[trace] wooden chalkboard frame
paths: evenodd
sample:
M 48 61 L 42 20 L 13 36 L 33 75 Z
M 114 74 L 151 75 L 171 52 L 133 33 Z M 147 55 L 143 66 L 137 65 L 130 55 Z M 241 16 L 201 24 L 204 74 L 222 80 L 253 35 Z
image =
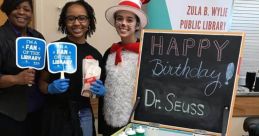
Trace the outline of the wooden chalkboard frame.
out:
M 241 38 L 240 46 L 238 50 L 239 50 L 237 63 L 235 67 L 236 68 L 234 74 L 235 76 L 233 82 L 233 87 L 232 94 L 230 102 L 230 107 L 224 107 L 224 114 L 222 118 L 225 118 L 222 122 L 222 131 L 220 132 L 209 131 L 197 128 L 184 127 L 180 127 L 176 125 L 170 125 L 164 124 L 157 122 L 151 122 L 143 120 L 137 119 L 135 119 L 136 115 L 137 112 L 138 114 L 138 105 L 131 119 L 131 122 L 141 124 L 149 125 L 158 127 L 163 128 L 175 129 L 180 130 L 196 133 L 196 132 L 201 133 L 212 135 L 229 135 L 229 128 L 233 112 L 234 103 L 235 99 L 238 82 L 239 75 L 239 71 L 241 59 L 243 55 L 242 53 L 244 46 L 244 40 L 245 34 L 242 32 L 218 32 L 198 31 L 185 31 L 165 30 L 159 30 L 143 29 L 141 33 L 141 47 L 145 46 L 144 39 L 146 34 L 171 34 L 192 35 L 196 35 L 223 36 L 236 36 Z M 139 94 L 137 93 L 141 93 L 142 90 L 139 90 L 139 86 L 141 86 L 139 82 L 139 77 L 141 73 L 140 72 L 142 60 L 142 52 L 143 48 L 141 48 L 140 61 L 140 63 L 137 75 L 137 79 L 135 89 L 135 93 L 134 102 L 135 104 L 138 97 L 139 99 Z M 147 115 L 142 115 L 145 116 Z

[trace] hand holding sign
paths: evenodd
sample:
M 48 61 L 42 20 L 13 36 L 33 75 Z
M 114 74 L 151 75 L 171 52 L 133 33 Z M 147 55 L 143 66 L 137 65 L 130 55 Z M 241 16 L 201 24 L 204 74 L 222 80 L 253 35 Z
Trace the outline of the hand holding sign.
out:
M 77 67 L 77 49 L 76 45 L 72 43 L 62 42 L 55 42 L 47 45 L 47 50 L 48 66 L 48 70 L 52 73 L 66 72 L 67 73 L 73 73 L 76 71 Z
M 35 74 L 35 70 L 33 69 L 27 69 L 22 71 L 18 74 L 17 74 L 15 78 L 17 82 L 16 83 L 16 84 L 21 85 L 30 84 L 34 84 Z
M 16 39 L 16 65 L 21 68 L 30 68 L 27 70 L 25 70 L 20 73 L 17 75 L 18 83 L 21 84 L 28 83 L 29 86 L 31 86 L 31 83 L 34 83 L 34 78 L 35 70 L 32 69 L 35 69 L 40 70 L 44 68 L 45 64 L 45 62 L 46 42 L 43 40 L 38 38 L 30 37 L 20 37 Z
M 51 84 L 48 85 L 48 93 L 53 94 L 57 94 L 66 92 L 69 86 L 69 79 L 56 79 L 58 80 L 54 80 Z

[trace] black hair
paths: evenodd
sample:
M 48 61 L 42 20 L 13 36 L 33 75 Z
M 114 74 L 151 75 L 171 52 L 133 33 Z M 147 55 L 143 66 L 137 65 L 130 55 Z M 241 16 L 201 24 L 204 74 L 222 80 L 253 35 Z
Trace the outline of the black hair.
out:
M 62 9 L 59 20 L 58 25 L 59 25 L 59 29 L 63 34 L 67 34 L 66 25 L 66 17 L 67 11 L 70 6 L 78 4 L 79 5 L 83 6 L 87 12 L 89 19 L 89 26 L 88 30 L 86 34 L 87 37 L 87 34 L 90 38 L 91 36 L 95 31 L 96 29 L 95 23 L 96 25 L 96 20 L 94 10 L 88 3 L 83 0 L 76 0 L 78 1 L 74 1 L 66 3 L 64 7 Z
M 32 0 L 4 0 L 3 5 L 2 3 L 1 9 L 7 16 L 14 10 L 15 10 L 18 5 L 23 2 L 27 2 L 25 1 L 29 2 L 29 4 L 32 10 L 33 10 L 33 5 Z

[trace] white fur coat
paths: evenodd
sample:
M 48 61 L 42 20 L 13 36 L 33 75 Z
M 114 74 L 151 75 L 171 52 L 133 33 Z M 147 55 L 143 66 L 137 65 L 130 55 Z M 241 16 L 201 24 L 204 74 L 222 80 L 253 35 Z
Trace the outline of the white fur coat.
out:
M 115 65 L 115 59 L 116 53 L 113 53 L 108 56 L 106 67 L 107 76 L 105 81 L 105 85 L 107 90 L 107 92 L 104 97 L 104 111 L 103 109 L 105 119 L 108 124 L 114 127 L 119 127 L 123 126 L 127 124 L 133 107 L 133 102 L 132 104 L 134 88 L 135 84 L 138 59 L 138 54 L 128 51 L 123 50 L 125 51 L 122 51 L 122 62 L 117 65 Z

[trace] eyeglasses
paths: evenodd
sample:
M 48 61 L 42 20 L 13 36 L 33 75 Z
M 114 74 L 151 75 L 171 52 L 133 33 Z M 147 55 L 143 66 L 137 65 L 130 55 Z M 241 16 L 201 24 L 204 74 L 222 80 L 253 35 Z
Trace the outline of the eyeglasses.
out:
M 86 21 L 90 18 L 88 16 L 84 15 L 80 15 L 78 16 L 68 16 L 66 17 L 66 21 L 68 24 L 72 24 L 73 23 L 77 20 L 81 23 L 83 23 L 88 22 Z

